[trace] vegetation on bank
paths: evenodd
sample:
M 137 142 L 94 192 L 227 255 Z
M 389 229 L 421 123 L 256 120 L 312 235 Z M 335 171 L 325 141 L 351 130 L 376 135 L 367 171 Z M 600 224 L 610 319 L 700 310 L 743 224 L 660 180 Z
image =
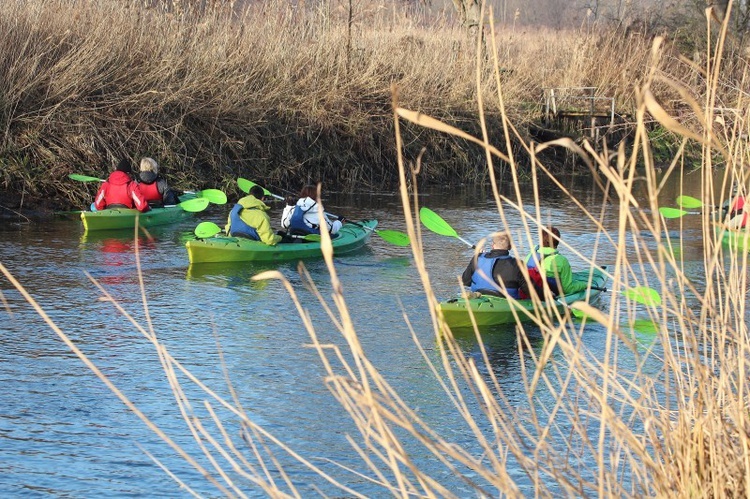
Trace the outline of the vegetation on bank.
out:
M 315 293 L 321 304 L 301 303 L 291 282 L 278 272 L 266 272 L 255 279 L 280 279 L 293 299 L 327 376 L 322 381 L 347 411 L 361 433 L 348 436 L 353 452 L 362 458 L 361 469 L 349 468 L 351 481 L 337 481 L 254 420 L 252 412 L 244 410 L 240 394 L 224 400 L 194 377 L 170 354 L 153 330 L 133 324 L 155 345 L 185 421 L 201 449 L 191 456 L 153 424 L 88 360 L 27 294 L 23 294 L 50 326 L 129 407 L 226 497 L 245 497 L 261 492 L 273 497 L 300 497 L 299 483 L 312 475 L 348 496 L 363 497 L 362 487 L 378 488 L 382 496 L 419 497 L 493 496 L 578 497 L 745 497 L 750 489 L 750 411 L 750 337 L 747 320 L 748 253 L 720 246 L 721 233 L 714 232 L 709 208 L 702 211 L 703 268 L 689 275 L 679 249 L 682 236 L 680 220 L 666 220 L 659 215 L 661 194 L 649 134 L 649 120 L 656 119 L 662 132 L 701 145 L 700 165 L 685 165 L 682 147 L 674 151 L 667 174 L 681 175 L 694 166 L 701 174 L 700 202 L 708 207 L 721 205 L 730 185 L 747 184 L 750 148 L 745 137 L 750 129 L 747 84 L 734 85 L 722 62 L 734 62 L 721 43 L 707 51 L 700 95 L 697 99 L 679 76 L 665 73 L 672 59 L 665 40 L 655 39 L 632 96 L 637 123 L 632 150 L 620 148 L 612 155 L 584 143 L 582 150 L 570 141 L 563 143 L 590 162 L 591 172 L 609 185 L 619 222 L 614 232 L 603 226 L 604 207 L 586 205 L 560 185 L 560 195 L 579 208 L 582 220 L 596 227 L 601 243 L 613 254 L 609 302 L 600 311 L 582 303 L 574 306 L 588 316 L 586 321 L 574 320 L 570 310 L 551 318 L 539 302 L 534 326 L 544 338 L 540 347 L 530 345 L 523 328 L 518 327 L 518 354 L 523 359 L 525 394 L 507 394 L 492 368 L 483 373 L 474 355 L 465 355 L 436 312 L 432 314 L 434 336 L 426 347 L 437 350 L 439 366 L 427 352 L 424 359 L 456 408 L 457 428 L 441 435 L 396 393 L 367 357 L 353 324 L 337 273 L 327 236 L 323 235 L 326 263 L 330 271 L 332 296 Z M 393 126 L 400 193 L 415 266 L 422 279 L 427 304 L 434 312 L 437 301 L 431 287 L 431 277 L 423 258 L 415 200 L 406 187 L 416 188 L 423 174 L 410 169 L 407 143 L 423 129 L 455 136 L 455 113 L 438 111 L 439 98 L 403 91 Z M 509 125 L 499 130 L 482 129 L 477 137 L 495 132 L 486 149 L 487 176 L 496 184 L 493 167 L 498 159 L 510 164 L 511 182 L 518 187 L 517 157 L 501 150 L 521 125 L 512 105 L 513 83 L 480 96 L 489 114 L 500 112 L 498 121 Z M 500 222 L 511 216 L 527 225 L 519 237 L 538 240 L 542 209 L 538 198 L 524 206 L 518 189 L 506 199 L 494 188 Z M 339 330 L 340 338 L 322 342 L 304 308 L 308 306 L 323 306 L 332 320 L 326 331 Z M 642 285 L 657 288 L 661 301 L 644 306 L 632 301 L 624 291 Z M 531 178 L 553 177 L 537 154 L 544 147 L 526 143 Z M 206 392 L 203 400 L 190 400 L 180 383 L 194 383 Z M 463 478 L 465 489 L 456 492 L 440 481 L 446 474 Z M 728 174 L 722 187 L 711 184 L 717 158 Z M 639 205 L 633 195 L 635 177 L 647 192 L 648 206 Z M 431 121 L 404 108 L 435 111 L 445 122 Z M 596 338 L 587 337 L 586 323 L 599 322 L 605 331 Z M 578 256 L 595 266 L 598 244 Z M 296 460 L 303 468 L 283 469 L 279 457 Z M 103 296 L 129 317 L 104 287 L 97 283 Z M 21 293 L 24 289 L 1 264 L 0 269 Z M 499 79 L 501 63 L 492 60 L 490 74 Z M 312 291 L 318 291 L 302 265 L 301 275 Z M 635 324 L 649 323 L 649 337 L 639 333 Z M 209 469 L 198 463 L 204 454 L 211 456 Z M 406 323 L 396 334 L 415 334 Z M 486 351 L 481 351 L 481 362 L 493 365 Z M 562 242 L 565 253 L 581 251 Z M 383 116 L 392 116 L 392 110 L 384 106 Z M 475 80 L 493 85 L 480 74 Z M 739 112 L 717 111 L 722 106 Z
M 0 0 L 0 122 L 3 131 L 0 152 L 0 189 L 15 199 L 15 206 L 54 198 L 56 207 L 83 207 L 92 195 L 88 186 L 71 183 L 65 175 L 75 172 L 105 177 L 119 157 L 155 156 L 174 185 L 184 188 L 229 187 L 239 175 L 295 189 L 308 181 L 322 180 L 328 189 L 393 187 L 397 181 L 394 130 L 390 103 L 392 86 L 397 90 L 401 106 L 437 117 L 473 135 L 482 134 L 476 116 L 478 91 L 487 103 L 499 91 L 489 61 L 492 50 L 488 43 L 483 58 L 474 57 L 475 40 L 467 38 L 465 30 L 444 17 L 416 19 L 408 8 L 383 11 L 368 4 L 336 9 L 277 2 L 254 4 L 242 11 L 158 9 L 158 2 Z M 507 115 L 525 137 L 527 124 L 538 119 L 543 87 L 595 86 L 599 95 L 615 97 L 618 110 L 632 115 L 636 102 L 634 90 L 641 81 L 651 45 L 646 35 L 584 28 L 564 32 L 510 25 L 496 26 L 495 39 Z M 423 149 L 421 183 L 483 182 L 488 180 L 484 151 L 458 138 L 405 124 L 403 128 L 405 160 L 414 162 Z M 660 73 L 683 82 L 687 92 L 700 97 L 706 84 L 699 67 L 681 59 L 678 52 L 669 48 L 659 63 Z M 490 142 L 502 140 L 503 122 L 497 106 L 485 110 Z M 726 73 L 726 86 L 720 87 L 721 98 L 732 99 L 739 67 Z M 662 102 L 672 103 L 679 94 L 656 81 L 652 89 Z M 528 171 L 529 160 L 520 141 L 510 145 L 522 170 Z

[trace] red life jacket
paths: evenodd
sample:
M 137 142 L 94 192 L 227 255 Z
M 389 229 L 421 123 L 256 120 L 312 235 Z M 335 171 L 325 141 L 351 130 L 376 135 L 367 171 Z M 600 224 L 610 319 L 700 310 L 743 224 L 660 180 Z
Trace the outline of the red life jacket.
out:
M 142 182 L 138 184 L 141 192 L 145 198 L 149 202 L 162 202 L 162 195 L 159 191 L 157 181 L 149 184 Z

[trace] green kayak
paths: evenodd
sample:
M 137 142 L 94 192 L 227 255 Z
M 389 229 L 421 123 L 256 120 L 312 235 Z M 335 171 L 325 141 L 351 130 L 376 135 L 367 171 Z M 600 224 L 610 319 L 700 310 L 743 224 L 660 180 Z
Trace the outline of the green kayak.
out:
M 718 224 L 714 226 L 717 235 L 721 236 L 723 246 L 730 247 L 741 252 L 745 252 L 750 251 L 750 227 L 737 230 L 738 229 L 731 229 Z
M 189 194 L 182 197 L 183 203 L 177 205 L 151 208 L 148 212 L 142 213 L 135 209 L 121 208 L 109 208 L 98 211 L 81 211 L 81 217 L 85 231 L 127 229 L 134 229 L 137 218 L 140 227 L 147 227 L 170 224 L 180 221 L 193 211 L 200 211 L 208 205 L 209 201 L 204 198 L 197 198 Z M 194 206 L 183 206 L 187 203 Z
M 184 218 L 188 214 L 180 206 L 173 206 L 172 207 L 154 208 L 145 213 L 141 213 L 134 209 L 120 208 L 110 208 L 99 211 L 91 212 L 87 211 L 81 212 L 81 218 L 86 231 L 106 230 L 115 229 L 133 229 L 137 218 L 140 227 L 146 227 L 169 224 L 176 222 Z
M 516 322 L 516 314 L 519 321 L 530 321 L 534 314 L 534 304 L 532 300 L 518 300 L 512 302 L 504 298 L 488 295 L 483 295 L 477 298 L 464 299 L 459 297 L 442 302 L 438 306 L 448 326 L 455 328 L 473 327 L 469 310 L 473 313 L 478 326 L 489 326 Z M 586 301 L 591 304 L 595 304 L 603 290 L 594 288 L 604 288 L 607 279 L 602 269 L 595 268 L 591 271 L 574 272 L 573 276 L 575 280 L 588 282 L 591 276 L 591 286 L 588 290 L 566 296 L 553 306 L 563 313 L 566 306 L 561 302 L 570 304 L 576 301 Z
M 322 256 L 321 243 L 316 241 L 310 242 L 306 241 L 289 243 L 280 243 L 274 246 L 267 245 L 261 242 L 243 238 L 220 236 L 215 236 L 207 238 L 187 241 L 186 246 L 190 264 L 207 263 L 253 261 L 261 262 L 295 260 Z M 363 247 L 377 226 L 377 220 L 364 220 L 359 222 L 363 227 L 347 223 L 339 230 L 338 236 L 332 240 L 334 254 L 339 255 L 355 251 Z

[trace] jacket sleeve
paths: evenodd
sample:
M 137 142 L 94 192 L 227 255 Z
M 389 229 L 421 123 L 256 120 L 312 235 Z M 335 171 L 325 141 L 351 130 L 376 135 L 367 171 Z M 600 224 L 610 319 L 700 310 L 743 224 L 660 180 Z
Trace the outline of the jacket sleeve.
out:
M 295 205 L 289 205 L 287 204 L 284 209 L 282 213 L 280 224 L 283 229 L 288 229 L 290 225 L 291 221 L 291 216 L 295 208 Z
M 101 210 L 106 208 L 106 194 L 109 184 L 105 181 L 100 187 L 95 198 L 94 206 L 97 210 Z
M 462 282 L 464 286 L 470 286 L 472 282 L 472 277 L 474 272 L 475 266 L 474 262 L 476 261 L 473 257 L 462 274 Z
M 588 286 L 587 282 L 581 281 L 577 281 L 573 279 L 572 270 L 568 259 L 562 255 L 557 254 L 553 260 L 552 258 L 553 265 L 552 269 L 556 276 L 564 294 L 573 294 L 585 290 Z
M 150 208 L 146 199 L 143 194 L 142 194 L 138 185 L 135 181 L 130 184 L 130 193 L 134 203 L 135 207 L 138 211 L 143 212 L 149 211 Z
M 262 242 L 268 245 L 275 245 L 281 240 L 281 236 L 275 234 L 272 229 L 270 223 L 270 219 L 266 214 L 260 222 L 256 230 Z

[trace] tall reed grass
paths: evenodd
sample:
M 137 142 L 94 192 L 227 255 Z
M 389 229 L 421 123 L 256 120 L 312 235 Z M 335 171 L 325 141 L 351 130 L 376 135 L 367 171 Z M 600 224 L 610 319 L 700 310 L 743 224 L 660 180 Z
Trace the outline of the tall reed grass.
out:
M 279 452 L 290 455 L 340 489 L 342 494 L 363 497 L 354 483 L 366 476 L 382 489 L 382 496 L 455 497 L 457 492 L 445 486 L 433 471 L 439 466 L 464 478 L 464 482 L 478 497 L 500 496 L 735 497 L 747 495 L 750 476 L 748 381 L 750 377 L 750 339 L 746 321 L 747 253 L 722 248 L 708 209 L 703 214 L 705 285 L 692 282 L 683 271 L 683 262 L 669 249 L 680 241 L 671 240 L 658 210 L 662 199 L 650 148 L 647 122 L 654 119 L 674 135 L 699 144 L 703 150 L 701 165 L 686 165 L 680 152 L 674 157 L 667 174 L 682 175 L 696 167 L 703 177 L 701 197 L 706 206 L 720 205 L 730 183 L 745 182 L 750 153 L 747 140 L 739 137 L 750 130 L 747 86 L 735 87 L 734 120 L 716 124 L 716 100 L 723 87 L 731 87 L 723 72 L 725 53 L 719 36 L 719 46 L 711 47 L 699 72 L 704 83 L 699 94 L 686 93 L 684 83 L 664 73 L 665 39 L 655 39 L 634 95 L 637 128 L 634 151 L 597 152 L 590 144 L 556 143 L 586 158 L 591 172 L 610 192 L 610 203 L 602 207 L 585 206 L 560 184 L 561 195 L 580 207 L 582 217 L 599 228 L 616 255 L 606 313 L 580 302 L 574 306 L 605 327 L 604 356 L 593 354 L 585 339 L 584 324 L 572 320 L 569 313 L 549 318 L 539 305 L 536 323 L 545 339 L 541 348 L 531 348 L 522 328 L 517 329 L 526 393 L 523 405 L 506 395 L 492 372 L 481 374 L 474 359 L 465 355 L 435 310 L 437 302 L 423 256 L 415 187 L 426 174 L 423 164 L 405 158 L 402 127 L 427 127 L 438 133 L 463 134 L 448 123 L 410 110 L 400 98 L 410 92 L 394 93 L 393 117 L 401 198 L 415 263 L 421 276 L 440 355 L 440 366 L 425 360 L 455 407 L 455 413 L 473 439 L 471 448 L 433 430 L 372 365 L 358 339 L 333 260 L 329 236 L 323 235 L 324 255 L 333 286 L 331 299 L 318 294 L 303 265 L 299 269 L 342 336 L 336 344 L 321 342 L 292 284 L 276 271 L 259 274 L 255 279 L 280 279 L 292 297 L 327 374 L 322 381 L 350 415 L 361 434 L 348 436 L 354 451 L 362 457 L 362 470 L 352 470 L 352 483 L 336 481 L 255 423 L 238 399 L 224 400 L 189 374 L 150 330 L 132 322 L 157 348 L 187 424 L 207 455 L 212 456 L 213 470 L 200 467 L 195 456 L 184 455 L 226 496 L 247 496 L 258 490 L 275 497 L 300 496 L 293 477 L 277 468 Z M 552 144 L 530 144 L 517 135 L 500 69 L 504 66 L 498 49 L 488 60 L 496 94 L 477 92 L 481 134 L 472 140 L 486 143 L 487 174 L 493 182 L 499 218 L 521 217 L 526 225 L 524 237 L 535 243 L 542 224 L 539 201 L 524 206 L 520 194 L 501 197 L 492 165 L 499 159 L 509 164 L 515 187 L 519 184 L 516 160 L 502 145 L 522 140 L 531 159 L 532 180 L 553 176 L 536 154 Z M 179 372 L 206 391 L 202 403 L 213 421 L 196 418 L 177 378 Z M 658 289 L 663 303 L 639 307 L 618 291 L 641 284 Z M 633 325 L 646 314 L 655 325 L 654 345 L 641 345 Z M 491 144 L 484 117 L 495 112 L 502 118 L 504 140 Z M 692 113 L 689 120 L 665 112 L 665 95 L 682 95 L 682 105 Z M 638 205 L 633 194 L 635 177 L 642 177 L 648 192 L 648 206 Z M 604 210 L 617 210 L 620 226 L 609 234 L 601 222 Z M 408 450 L 416 447 L 434 458 L 431 471 L 419 466 Z M 716 158 L 726 165 L 725 186 L 711 184 Z M 86 358 L 37 306 L 38 311 L 80 357 Z M 242 440 L 233 439 L 228 419 L 240 421 Z M 476 88 L 485 88 L 485 70 L 473 72 Z M 129 403 L 94 365 L 89 365 L 125 403 Z M 97 284 L 102 294 L 127 316 L 106 289 Z M 659 371 L 649 373 L 643 366 L 656 358 Z M 593 248 L 593 256 L 578 254 L 595 266 L 599 248 Z M 4 268 L 0 268 L 20 291 L 24 288 Z M 147 416 L 132 408 L 146 422 Z
M 291 5 L 286 2 L 250 3 L 246 10 L 189 8 L 202 2 L 28 1 L 1 0 L 0 5 L 0 123 L 3 129 L 0 188 L 10 193 L 22 192 L 34 201 L 51 197 L 80 208 L 91 198 L 90 186 L 69 183 L 65 174 L 76 172 L 105 176 L 121 156 L 157 158 L 174 184 L 182 188 L 229 187 L 237 176 L 296 186 L 312 181 L 324 181 L 329 188 L 394 186 L 397 182 L 394 134 L 390 113 L 390 85 L 397 85 L 402 105 L 428 113 L 479 136 L 476 102 L 479 96 L 489 101 L 497 92 L 498 82 L 487 65 L 482 65 L 479 85 L 475 84 L 474 42 L 446 16 L 416 17 L 411 11 L 365 3 L 353 5 L 350 17 L 348 4 Z M 635 88 L 647 77 L 643 70 L 648 54 L 649 40 L 617 32 L 532 30 L 500 25 L 493 41 L 501 68 L 507 115 L 525 135 L 525 124 L 539 117 L 542 87 L 597 86 L 601 95 L 616 97 L 618 110 L 632 114 L 637 104 Z M 412 162 L 426 146 L 422 182 L 445 183 L 488 181 L 484 152 L 460 139 L 403 124 L 404 154 Z M 703 81 L 698 69 L 667 52 L 659 62 L 659 72 L 699 89 Z M 485 114 L 491 139 L 502 142 L 503 118 L 494 110 Z M 651 89 L 664 103 L 679 97 L 677 91 L 656 81 Z M 738 90 L 736 78 L 720 88 L 722 99 L 732 103 Z M 529 160 L 520 143 L 513 143 L 518 162 L 528 168 Z M 741 75 L 741 66 L 730 73 Z

